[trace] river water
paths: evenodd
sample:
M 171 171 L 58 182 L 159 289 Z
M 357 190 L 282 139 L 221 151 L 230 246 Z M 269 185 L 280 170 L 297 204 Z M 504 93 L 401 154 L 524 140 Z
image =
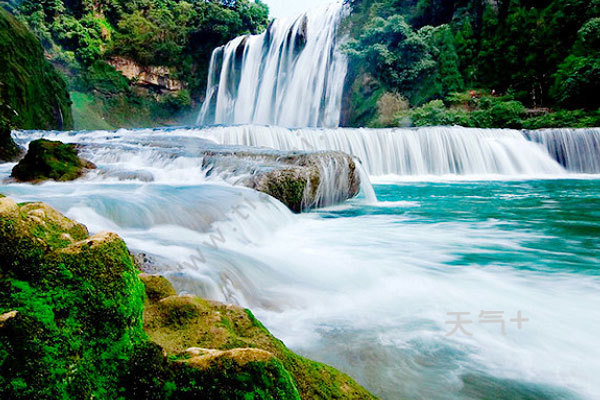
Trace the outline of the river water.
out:
M 83 144 L 82 153 L 100 169 L 75 182 L 34 185 L 3 182 L 0 192 L 19 201 L 45 201 L 94 231 L 111 230 L 121 235 L 132 250 L 147 254 L 154 271 L 167 275 L 179 291 L 249 307 L 279 339 L 299 354 L 336 366 L 385 399 L 595 399 L 600 397 L 600 347 L 597 342 L 600 325 L 600 182 L 593 151 L 568 156 L 573 136 L 582 135 L 584 141 L 598 133 L 577 131 L 538 133 L 544 140 L 512 131 L 486 131 L 457 128 L 433 128 L 422 130 L 293 130 L 250 126 L 227 128 L 190 128 L 103 132 L 15 132 L 16 140 L 23 145 L 38 137 Z M 297 215 L 275 200 L 234 184 L 230 175 L 211 174 L 203 165 L 199 149 L 221 145 L 264 146 L 281 150 L 309 150 L 315 146 L 345 150 L 360 158 L 371 179 L 377 200 L 365 195 L 371 186 L 366 183 L 360 196 L 342 204 Z M 0 164 L 0 178 L 7 178 L 14 164 Z M 569 139 L 562 144 L 551 138 L 563 135 Z M 455 333 L 458 312 L 464 322 Z M 403 162 L 402 155 L 411 153 L 412 162 Z

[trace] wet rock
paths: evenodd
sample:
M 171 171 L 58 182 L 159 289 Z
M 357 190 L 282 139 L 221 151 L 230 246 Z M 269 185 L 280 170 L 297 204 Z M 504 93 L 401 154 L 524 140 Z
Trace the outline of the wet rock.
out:
M 43 139 L 39 139 L 31 142 L 27 153 L 23 159 L 13 168 L 11 177 L 20 182 L 39 182 L 47 180 L 64 181 L 68 181 L 76 179 L 82 176 L 86 171 L 97 168 L 91 162 L 81 159 L 78 155 L 76 146 L 71 144 L 66 144 L 56 141 L 51 141 Z
M 9 127 L 1 124 L 0 122 L 0 162 L 8 162 L 15 161 L 22 155 L 23 151 L 14 141 L 11 136 L 11 132 Z
M 223 177 L 233 179 L 235 184 L 240 184 L 267 194 L 279 200 L 296 213 L 313 208 L 337 204 L 356 196 L 360 189 L 360 180 L 354 159 L 345 153 L 333 151 L 321 152 L 277 152 L 265 150 L 255 151 L 219 151 L 205 152 L 204 167 L 208 169 L 208 174 L 219 174 Z

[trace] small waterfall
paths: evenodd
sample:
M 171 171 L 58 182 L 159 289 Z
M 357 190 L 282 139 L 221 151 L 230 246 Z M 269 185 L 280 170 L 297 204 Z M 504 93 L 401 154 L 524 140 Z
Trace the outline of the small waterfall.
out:
M 292 130 L 278 127 L 248 126 L 218 127 L 199 131 L 201 136 L 221 144 L 266 147 L 282 150 L 336 150 L 345 152 L 354 156 L 361 160 L 368 174 L 372 176 L 393 175 L 415 176 L 434 175 L 561 175 L 567 172 L 551 155 L 544 146 L 529 140 L 521 131 L 498 129 L 470 129 L 458 127 L 436 127 L 413 129 L 296 129 Z
M 535 131 L 528 131 L 524 133 L 526 137 L 532 141 L 539 143 L 546 147 L 551 156 L 569 171 L 588 173 L 600 173 L 600 128 L 590 128 L 586 129 L 551 129 Z
M 334 127 L 339 125 L 343 89 L 347 68 L 347 59 L 339 50 L 339 42 L 336 37 L 338 25 L 348 10 L 341 1 L 322 9 L 316 9 L 296 18 L 275 20 L 263 34 L 239 37 L 214 51 L 211 58 L 206 97 L 197 122 L 202 125 L 219 124 L 258 124 L 294 127 L 321 126 Z

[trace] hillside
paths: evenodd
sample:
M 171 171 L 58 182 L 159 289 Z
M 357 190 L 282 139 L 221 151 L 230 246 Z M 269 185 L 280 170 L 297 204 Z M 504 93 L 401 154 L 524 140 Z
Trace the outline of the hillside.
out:
M 79 0 L 23 1 L 9 0 L 0 4 L 29 26 L 42 43 L 49 58 L 67 77 L 74 104 L 75 129 L 106 129 L 120 127 L 137 127 L 186 122 L 191 122 L 190 113 L 203 99 L 210 56 L 214 48 L 241 34 L 259 32 L 266 28 L 268 21 L 268 8 L 263 3 L 244 0 L 234 1 L 196 1 L 148 0 L 137 2 L 118 0 L 83 1 Z
M 36 37 L 28 31 L 27 27 L 0 8 L 0 53 L 2 57 L 0 64 L 0 118 L 10 122 L 15 127 L 26 129 L 56 129 L 71 128 L 73 123 L 70 108 L 71 104 L 64 80 L 61 76 L 45 58 L 43 49 Z
M 353 13 L 346 23 L 345 31 L 351 38 L 345 49 L 350 58 L 350 71 L 345 106 L 345 124 L 353 126 L 434 125 L 460 124 L 464 126 L 530 128 L 568 126 L 597 126 L 600 122 L 598 93 L 600 77 L 600 2 L 579 0 L 568 1 L 558 0 L 544 2 L 527 0 L 352 0 Z

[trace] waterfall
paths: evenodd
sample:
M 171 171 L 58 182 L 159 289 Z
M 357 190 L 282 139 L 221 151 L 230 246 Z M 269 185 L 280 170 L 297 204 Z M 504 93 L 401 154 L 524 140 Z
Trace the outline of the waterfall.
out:
M 345 152 L 359 158 L 370 176 L 395 175 L 410 175 L 414 176 L 439 175 L 561 175 L 571 172 L 600 173 L 600 153 L 598 149 L 600 130 L 581 130 L 525 132 L 517 130 L 497 129 L 478 129 L 455 127 L 433 127 L 413 129 L 394 128 L 390 129 L 292 129 L 258 126 L 237 126 L 233 127 L 216 127 L 199 131 L 200 136 L 221 144 L 266 147 L 282 150 L 336 150 Z
M 275 20 L 263 34 L 239 37 L 213 51 L 210 63 L 206 97 L 197 122 L 202 125 L 219 124 L 255 124 L 294 127 L 334 127 L 339 125 L 343 89 L 347 68 L 347 59 L 339 50 L 337 31 L 340 22 L 347 12 L 347 7 L 341 1 L 324 8 L 311 11 L 296 18 Z
M 600 173 L 600 128 L 588 128 L 586 129 L 550 129 L 525 132 L 525 136 L 532 141 L 539 143 L 546 147 L 551 156 L 567 169 L 571 171 L 589 173 Z

